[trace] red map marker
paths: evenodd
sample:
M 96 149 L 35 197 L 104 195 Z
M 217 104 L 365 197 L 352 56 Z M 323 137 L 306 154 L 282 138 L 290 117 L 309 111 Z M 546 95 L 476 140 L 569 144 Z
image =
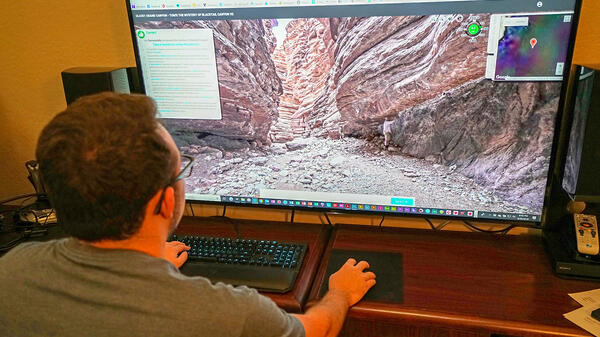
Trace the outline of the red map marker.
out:
M 530 41 L 531 48 L 534 48 L 537 43 L 537 39 L 536 38 L 532 38 Z

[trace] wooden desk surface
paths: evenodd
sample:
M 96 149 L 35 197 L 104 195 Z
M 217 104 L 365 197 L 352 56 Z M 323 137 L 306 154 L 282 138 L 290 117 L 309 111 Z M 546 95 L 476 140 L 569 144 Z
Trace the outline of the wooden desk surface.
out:
M 297 277 L 294 288 L 289 292 L 284 294 L 261 292 L 275 301 L 279 307 L 289 312 L 301 312 L 309 294 L 310 288 L 320 264 L 322 255 L 327 243 L 329 229 L 326 225 L 315 224 L 257 221 L 220 218 L 202 218 L 184 217 L 175 233 L 193 233 L 197 235 L 224 237 L 234 237 L 238 236 L 243 238 L 299 242 L 306 243 L 309 247 L 304 259 L 303 265 Z
M 449 328 L 456 332 L 449 334 L 455 336 L 488 336 L 495 334 L 523 336 L 589 336 L 589 334 L 564 318 L 564 314 L 581 306 L 569 297 L 568 293 L 600 288 L 600 282 L 566 280 L 553 276 L 540 236 L 495 236 L 482 233 L 435 231 L 412 229 L 377 228 L 361 226 L 342 225 L 336 227 L 332 235 L 310 295 L 309 300 L 314 301 L 324 277 L 330 249 L 341 249 L 383 251 L 402 253 L 404 262 L 404 302 L 400 304 L 361 301 L 350 310 L 344 334 L 349 336 L 372 335 L 387 335 L 381 324 L 439 328 Z M 421 335 L 407 329 L 403 334 Z

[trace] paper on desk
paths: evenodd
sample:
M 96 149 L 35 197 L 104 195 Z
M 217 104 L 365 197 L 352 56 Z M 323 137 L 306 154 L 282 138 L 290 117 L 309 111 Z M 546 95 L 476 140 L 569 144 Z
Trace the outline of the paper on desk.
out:
M 570 298 L 571 297 L 580 304 L 584 306 L 594 306 L 594 308 L 596 308 L 600 307 L 600 289 L 596 289 L 594 290 L 586 291 L 582 292 L 569 294 Z
M 582 307 L 563 315 L 564 317 L 589 332 L 595 336 L 600 337 L 600 322 L 595 319 L 591 317 L 591 312 L 599 307 L 593 306 L 588 306 L 586 307 Z

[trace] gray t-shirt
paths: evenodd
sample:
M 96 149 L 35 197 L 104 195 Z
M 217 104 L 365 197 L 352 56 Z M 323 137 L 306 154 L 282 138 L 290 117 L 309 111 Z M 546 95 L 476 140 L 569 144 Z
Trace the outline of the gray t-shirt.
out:
M 202 277 L 187 277 L 168 261 L 135 251 L 99 249 L 71 238 L 39 243 L 27 243 L 17 246 L 0 259 L 0 336 L 111 336 L 143 337 L 160 336 L 176 337 L 215 336 L 304 336 L 304 330 L 299 320 L 280 309 L 269 299 L 246 287 L 234 287 L 220 283 L 214 284 Z

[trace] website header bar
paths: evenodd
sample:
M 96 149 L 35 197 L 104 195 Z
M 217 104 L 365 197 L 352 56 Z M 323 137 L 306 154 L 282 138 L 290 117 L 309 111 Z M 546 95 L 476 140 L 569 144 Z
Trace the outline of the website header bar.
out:
M 576 0 L 451 0 L 328 0 L 188 0 L 184 1 L 176 0 L 130 0 L 131 11 L 152 11 L 157 10 L 161 11 L 180 10 L 212 9 L 217 8 L 225 9 L 236 8 L 269 8 L 306 7 L 311 8 L 325 6 L 334 6 L 338 8 L 342 6 L 368 5 L 373 6 L 378 5 L 382 6 L 389 5 L 397 6 L 402 5 L 415 10 L 427 10 L 436 9 L 443 10 L 443 13 L 433 13 L 427 12 L 427 14 L 450 14 L 459 12 L 464 13 L 488 13 L 492 11 L 500 13 L 525 11 L 529 12 L 548 11 L 562 11 L 574 9 Z

